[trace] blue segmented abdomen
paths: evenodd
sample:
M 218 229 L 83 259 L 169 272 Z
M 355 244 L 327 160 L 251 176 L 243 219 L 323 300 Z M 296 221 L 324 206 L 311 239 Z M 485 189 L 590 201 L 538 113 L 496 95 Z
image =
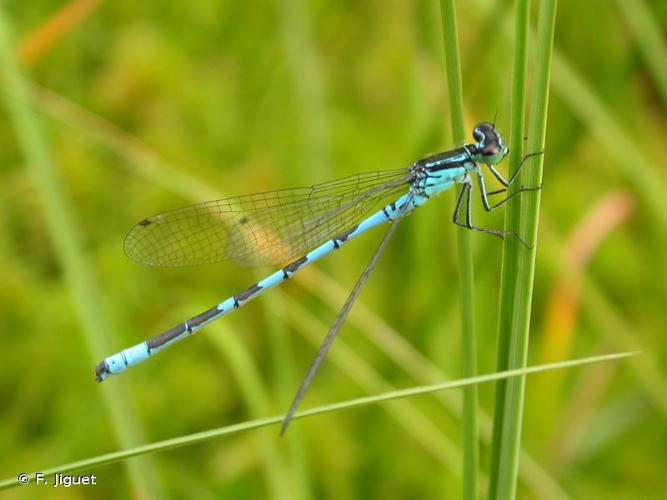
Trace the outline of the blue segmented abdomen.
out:
M 247 289 L 227 299 L 216 306 L 157 336 L 106 358 L 96 366 L 96 380 L 101 381 L 112 375 L 118 374 L 187 337 L 195 333 L 207 324 L 239 308 L 268 290 L 288 279 L 300 270 L 342 246 L 348 241 L 379 225 L 387 223 L 399 215 L 409 196 L 407 192 L 399 198 L 368 217 L 356 226 L 327 241 L 309 252 L 304 256 L 294 261 L 256 283 Z M 428 197 L 413 193 L 412 198 L 405 210 L 406 214 L 427 201 Z

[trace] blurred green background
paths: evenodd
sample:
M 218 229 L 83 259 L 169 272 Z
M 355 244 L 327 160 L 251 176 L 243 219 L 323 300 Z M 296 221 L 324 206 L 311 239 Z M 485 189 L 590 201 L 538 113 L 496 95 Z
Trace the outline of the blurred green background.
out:
M 99 386 L 93 380 L 93 367 L 99 359 L 172 326 L 246 287 L 263 274 L 226 264 L 188 269 L 148 269 L 129 262 L 121 250 L 124 233 L 138 220 L 171 208 L 228 195 L 312 184 L 363 171 L 406 167 L 423 155 L 451 147 L 439 8 L 436 0 L 335 0 L 161 1 L 33 0 L 2 2 L 59 182 L 70 206 L 83 257 L 88 299 L 100 309 L 95 325 L 86 329 L 46 224 L 43 198 L 19 146 L 5 106 L 0 113 L 0 344 L 0 479 L 124 448 L 284 412 L 327 329 L 383 232 L 367 235 L 271 293 L 155 359 Z M 629 360 L 530 377 L 527 385 L 519 498 L 663 498 L 667 487 L 667 343 L 667 221 L 664 140 L 667 135 L 666 3 L 659 1 L 561 1 L 558 11 L 529 364 L 641 348 L 643 355 Z M 455 498 L 460 495 L 460 392 L 449 392 L 297 421 L 283 440 L 274 426 L 93 469 L 99 485 L 66 490 L 28 487 L 3 494 L 25 498 L 114 498 L 160 496 L 190 498 Z M 401 225 L 306 398 L 306 407 L 460 376 L 460 325 L 452 193 L 419 210 Z M 496 117 L 501 132 L 509 126 L 512 1 L 457 2 L 467 126 Z M 473 237 L 480 373 L 495 371 L 497 303 L 502 244 L 479 233 Z M 480 386 L 482 471 L 487 471 L 494 386 Z M 484 227 L 502 227 L 502 213 L 484 214 L 476 207 L 477 222 Z

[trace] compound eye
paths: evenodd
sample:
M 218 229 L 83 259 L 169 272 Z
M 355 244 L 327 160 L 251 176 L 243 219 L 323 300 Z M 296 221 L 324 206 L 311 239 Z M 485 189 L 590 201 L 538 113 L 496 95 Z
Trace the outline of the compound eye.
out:
M 500 151 L 499 145 L 497 144 L 493 144 L 493 143 L 485 146 L 482 150 L 482 154 L 485 156 L 493 156 L 497 155 Z

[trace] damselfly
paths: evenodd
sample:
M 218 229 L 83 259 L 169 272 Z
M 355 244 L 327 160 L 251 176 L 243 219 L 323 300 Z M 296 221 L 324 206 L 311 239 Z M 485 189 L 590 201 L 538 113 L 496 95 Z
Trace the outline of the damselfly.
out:
M 340 180 L 308 187 L 253 194 L 203 203 L 163 213 L 141 221 L 132 228 L 125 239 L 124 249 L 130 259 L 151 266 L 179 267 L 231 260 L 242 266 L 289 263 L 284 267 L 239 293 L 161 334 L 106 358 L 95 367 L 96 380 L 100 381 L 124 371 L 196 332 L 209 323 L 236 310 L 264 292 L 290 278 L 301 269 L 343 246 L 348 241 L 379 225 L 390 222 L 391 226 L 337 317 L 300 387 L 283 424 L 284 431 L 356 298 L 401 218 L 456 183 L 462 185 L 454 210 L 453 222 L 468 229 L 503 237 L 504 231 L 478 228 L 472 224 L 470 203 L 474 177 L 478 184 L 484 209 L 491 211 L 518 194 L 540 188 L 521 189 L 492 206 L 488 196 L 505 192 L 516 179 L 521 168 L 531 155 L 526 155 L 513 175 L 507 180 L 494 168 L 509 151 L 493 124 L 483 122 L 475 126 L 472 133 L 475 143 L 420 159 L 407 169 L 357 174 Z M 485 165 L 503 187 L 497 191 L 487 192 L 480 165 Z M 464 222 L 459 219 L 465 203 Z

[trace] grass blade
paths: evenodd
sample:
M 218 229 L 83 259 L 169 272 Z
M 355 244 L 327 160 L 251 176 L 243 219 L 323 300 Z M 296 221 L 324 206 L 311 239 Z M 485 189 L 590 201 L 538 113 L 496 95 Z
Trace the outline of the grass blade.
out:
M 452 143 L 457 146 L 465 143 L 465 131 L 463 111 L 463 96 L 456 16 L 453 0 L 441 0 L 441 7 L 444 45 L 446 61 L 446 71 L 451 113 Z M 461 292 L 463 371 L 465 377 L 475 376 L 476 371 L 476 343 L 474 325 L 474 275 L 472 257 L 470 246 L 470 231 L 463 228 L 457 228 L 457 246 L 459 277 Z M 475 386 L 470 386 L 464 390 L 464 397 L 462 418 L 463 432 L 463 481 L 462 498 L 467 499 L 477 499 L 478 446 L 477 397 L 477 390 Z M 457 196 L 462 188 L 457 186 Z
M 524 377 L 530 374 L 617 360 L 637 355 L 637 352 L 624 352 L 590 357 L 517 369 L 477 376 L 459 380 L 386 392 L 382 394 L 364 397 L 321 406 L 299 412 L 293 417 L 296 419 L 334 412 L 340 410 L 354 408 L 451 389 L 465 387 L 515 377 Z M 59 473 L 71 472 L 78 470 L 88 470 L 94 467 L 117 462 L 125 459 L 159 451 L 163 451 L 210 440 L 220 437 L 272 425 L 280 425 L 284 417 L 282 414 L 270 417 L 258 419 L 166 440 L 70 463 L 39 471 L 46 477 Z M 11 488 L 20 484 L 17 478 L 14 477 L 0 481 L 0 490 Z M 34 481 L 34 473 L 29 474 L 30 482 Z
M 501 335 L 507 343 L 503 366 L 510 368 L 526 367 L 529 328 L 535 265 L 540 192 L 538 191 L 529 196 L 523 197 L 521 201 L 522 220 L 520 226 L 520 233 L 532 246 L 531 250 L 517 251 L 515 255 L 515 276 L 506 277 L 515 280 L 511 314 L 510 333 Z M 520 441 L 525 383 L 525 377 L 519 377 L 507 383 L 496 403 L 501 406 L 496 415 L 502 414 L 496 426 L 496 432 L 500 434 L 493 439 L 497 448 L 493 453 L 494 458 L 490 498 L 508 499 L 515 498 L 520 446 Z M 551 67 L 557 0 L 546 0 L 540 3 L 537 34 L 536 64 L 528 133 L 528 151 L 540 151 L 544 148 Z M 523 176 L 525 186 L 541 186 L 543 157 L 538 157 Z
M 513 67 L 513 88 L 511 108 L 511 120 L 509 164 L 509 176 L 511 177 L 517 169 L 523 155 L 523 143 L 525 120 L 527 68 L 530 0 L 520 0 L 516 2 L 515 41 Z M 508 369 L 511 333 L 512 310 L 514 302 L 518 253 L 524 251 L 515 238 L 506 238 L 504 242 L 499 301 L 498 341 L 497 365 L 499 370 Z M 492 441 L 489 497 L 493 498 L 496 493 L 495 489 L 498 481 L 500 444 L 505 415 L 504 408 L 506 385 L 505 381 L 500 381 L 496 388 L 496 403 L 494 411 L 494 427 Z M 520 200 L 516 198 L 507 203 L 504 230 L 510 232 L 518 233 L 520 229 Z M 519 188 L 519 182 L 509 187 L 508 196 L 513 195 Z

